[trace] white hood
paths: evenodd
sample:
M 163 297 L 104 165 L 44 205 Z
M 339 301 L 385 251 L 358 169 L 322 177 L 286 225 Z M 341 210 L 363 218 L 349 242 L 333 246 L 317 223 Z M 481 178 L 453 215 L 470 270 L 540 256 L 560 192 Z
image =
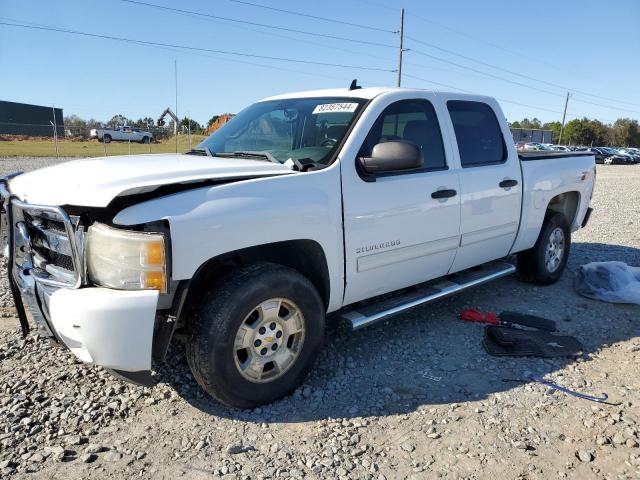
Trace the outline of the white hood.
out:
M 145 192 L 162 185 L 191 182 L 210 179 L 215 180 L 225 180 L 260 177 L 292 173 L 286 166 L 265 161 L 245 159 L 212 157 L 196 155 L 176 154 L 116 156 L 71 161 L 20 175 L 10 181 L 9 187 L 10 191 L 24 201 L 35 204 L 48 205 L 73 205 L 99 207 L 107 206 L 115 197 Z

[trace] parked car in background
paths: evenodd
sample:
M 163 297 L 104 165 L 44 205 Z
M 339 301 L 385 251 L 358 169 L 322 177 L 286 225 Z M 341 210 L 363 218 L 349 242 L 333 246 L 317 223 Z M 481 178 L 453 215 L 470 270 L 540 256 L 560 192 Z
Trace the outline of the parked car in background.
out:
M 616 149 L 611 147 L 600 147 L 603 151 L 607 152 L 610 156 L 605 159 L 604 164 L 622 164 L 629 165 L 635 163 L 631 156 L 620 152 Z
M 631 148 L 624 148 L 618 150 L 619 155 L 620 154 L 627 155 L 631 157 L 634 163 L 640 163 L 640 152 L 635 149 Z
M 581 152 L 589 152 L 593 154 L 595 158 L 595 162 L 598 164 L 605 164 L 605 159 L 612 155 L 601 148 L 599 147 L 579 147 L 574 151 Z
M 530 142 L 532 143 L 526 143 L 525 146 L 524 150 L 535 151 L 554 151 L 552 148 L 546 145 L 534 142 Z
M 105 143 L 109 143 L 112 141 L 127 141 L 143 143 L 150 143 L 153 138 L 153 134 L 150 132 L 141 130 L 124 125 L 125 126 L 118 126 L 114 129 L 105 128 L 91 129 L 90 134 L 90 138 L 95 138 Z

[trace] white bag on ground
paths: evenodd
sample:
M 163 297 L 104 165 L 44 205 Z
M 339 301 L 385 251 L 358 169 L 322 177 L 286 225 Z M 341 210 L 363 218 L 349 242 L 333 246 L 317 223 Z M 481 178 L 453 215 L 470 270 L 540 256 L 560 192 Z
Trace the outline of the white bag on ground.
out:
M 640 304 L 640 268 L 630 266 L 623 262 L 614 261 L 594 262 L 581 266 L 576 273 L 574 281 L 574 289 L 581 295 L 590 298 L 607 302 Z

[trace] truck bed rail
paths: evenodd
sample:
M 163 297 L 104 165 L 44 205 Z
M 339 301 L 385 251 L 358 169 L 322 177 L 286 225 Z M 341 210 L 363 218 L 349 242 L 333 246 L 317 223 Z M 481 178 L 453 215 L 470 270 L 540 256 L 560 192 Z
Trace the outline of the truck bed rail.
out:
M 553 159 L 573 157 L 580 156 L 593 156 L 594 154 L 590 152 L 554 152 L 546 153 L 532 152 L 530 153 L 519 153 L 518 156 L 521 161 L 549 160 Z

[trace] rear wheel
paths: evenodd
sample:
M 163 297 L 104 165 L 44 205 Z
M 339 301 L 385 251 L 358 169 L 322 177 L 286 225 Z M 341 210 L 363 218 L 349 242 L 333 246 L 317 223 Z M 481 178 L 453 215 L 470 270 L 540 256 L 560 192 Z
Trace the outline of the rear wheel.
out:
M 113 138 L 109 135 L 104 135 L 103 139 L 104 143 L 111 143 L 112 139 Z
M 534 247 L 529 250 L 519 253 L 517 265 L 519 276 L 526 281 L 543 285 L 552 284 L 559 280 L 566 266 L 570 250 L 571 236 L 569 225 L 563 214 L 549 211 L 543 224 L 542 230 Z
M 324 333 L 324 307 L 319 295 L 310 281 L 295 270 L 275 264 L 261 263 L 232 271 L 224 280 L 193 312 L 190 340 L 187 346 L 187 356 L 193 375 L 204 390 L 219 401 L 233 407 L 250 408 L 271 402 L 289 393 L 301 384 L 312 366 L 322 346 Z
M 150 143 L 150 138 L 148 136 L 144 136 L 141 141 L 141 143 L 146 144 Z

